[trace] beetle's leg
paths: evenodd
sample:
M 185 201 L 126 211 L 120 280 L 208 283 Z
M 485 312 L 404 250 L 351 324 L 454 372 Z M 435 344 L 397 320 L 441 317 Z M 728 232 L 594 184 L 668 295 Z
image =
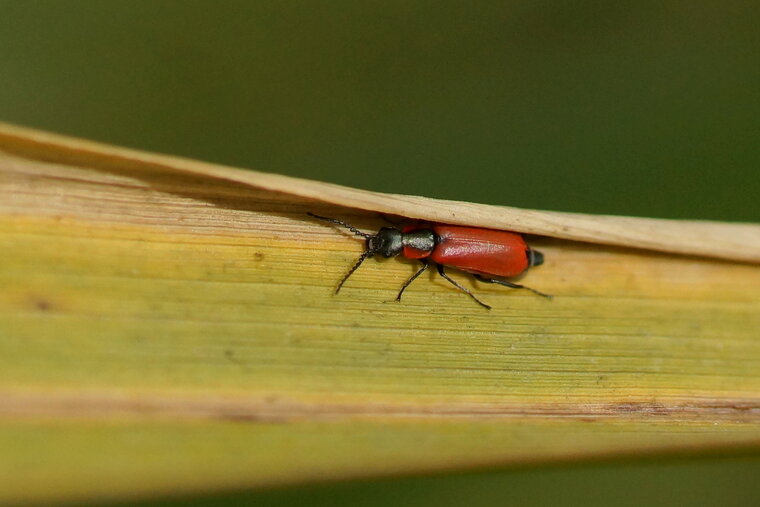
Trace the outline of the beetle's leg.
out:
M 467 294 L 479 304 L 490 311 L 491 307 L 479 300 L 473 293 L 451 278 L 445 273 L 443 265 L 439 264 L 438 263 L 437 267 L 439 274 L 448 281 L 460 290 Z
M 335 291 L 336 296 L 337 295 L 346 281 L 358 268 L 363 262 L 366 258 L 370 256 L 370 252 L 365 251 L 358 259 L 353 266 L 343 278 L 340 282 Z
M 396 301 L 400 301 L 403 293 L 406 288 L 418 277 L 428 268 L 428 261 L 424 259 L 419 259 L 423 266 L 419 270 L 406 281 L 399 292 L 397 296 Z
M 475 277 L 480 280 L 489 283 L 493 283 L 516 289 L 526 289 L 540 296 L 552 299 L 553 295 L 546 294 L 539 291 L 526 286 L 503 280 L 488 278 L 478 274 L 474 274 Z

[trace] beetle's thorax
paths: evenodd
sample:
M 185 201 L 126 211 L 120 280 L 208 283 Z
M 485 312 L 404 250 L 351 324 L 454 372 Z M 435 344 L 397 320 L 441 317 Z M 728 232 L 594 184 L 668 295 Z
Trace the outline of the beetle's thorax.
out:
M 403 246 L 422 252 L 431 252 L 435 247 L 437 240 L 434 231 L 431 229 L 417 229 L 404 234 L 402 240 Z

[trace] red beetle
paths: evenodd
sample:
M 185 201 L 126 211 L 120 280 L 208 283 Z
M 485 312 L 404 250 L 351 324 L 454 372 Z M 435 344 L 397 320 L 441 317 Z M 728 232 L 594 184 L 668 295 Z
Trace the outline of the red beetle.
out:
M 402 254 L 406 258 L 419 260 L 422 264 L 421 268 L 405 282 L 396 298 L 399 302 L 405 289 L 426 270 L 430 260 L 436 264 L 439 274 L 456 287 L 470 296 L 479 304 L 488 309 L 492 308 L 481 301 L 470 291 L 448 276 L 443 267 L 447 266 L 471 273 L 479 280 L 520 289 L 526 289 L 546 298 L 551 296 L 525 286 L 493 277 L 515 277 L 525 272 L 529 267 L 541 265 L 544 259 L 542 254 L 528 246 L 522 236 L 516 233 L 471 227 L 425 223 L 410 224 L 402 229 L 391 227 L 383 227 L 374 235 L 363 232 L 342 221 L 309 213 L 312 217 L 342 226 L 359 236 L 366 238 L 366 249 L 355 264 L 339 283 L 336 294 L 366 258 L 379 254 L 387 258 Z

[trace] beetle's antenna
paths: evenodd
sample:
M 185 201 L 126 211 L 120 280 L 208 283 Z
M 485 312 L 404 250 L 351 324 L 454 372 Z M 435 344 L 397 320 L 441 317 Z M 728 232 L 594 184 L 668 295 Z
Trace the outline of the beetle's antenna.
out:
M 354 233 L 355 235 L 360 236 L 365 238 L 369 238 L 373 236 L 373 235 L 363 232 L 347 223 L 340 220 L 335 219 L 321 216 L 314 214 L 310 212 L 307 212 L 307 215 L 328 222 L 342 226 Z M 365 260 L 362 257 L 361 261 Z M 359 266 L 357 265 L 354 269 Z
M 362 254 L 354 265 L 350 270 L 343 278 L 336 289 L 334 294 L 338 294 L 343 285 L 346 281 L 358 268 L 367 257 L 371 255 L 371 253 L 369 250 L 362 253 Z

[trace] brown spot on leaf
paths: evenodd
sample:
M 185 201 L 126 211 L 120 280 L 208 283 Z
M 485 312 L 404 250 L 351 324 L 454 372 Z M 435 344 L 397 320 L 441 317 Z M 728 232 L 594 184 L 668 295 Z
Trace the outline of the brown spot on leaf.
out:
M 44 299 L 41 299 L 41 298 L 36 300 L 34 304 L 37 309 L 43 312 L 49 311 L 50 310 L 52 306 L 50 302 Z

